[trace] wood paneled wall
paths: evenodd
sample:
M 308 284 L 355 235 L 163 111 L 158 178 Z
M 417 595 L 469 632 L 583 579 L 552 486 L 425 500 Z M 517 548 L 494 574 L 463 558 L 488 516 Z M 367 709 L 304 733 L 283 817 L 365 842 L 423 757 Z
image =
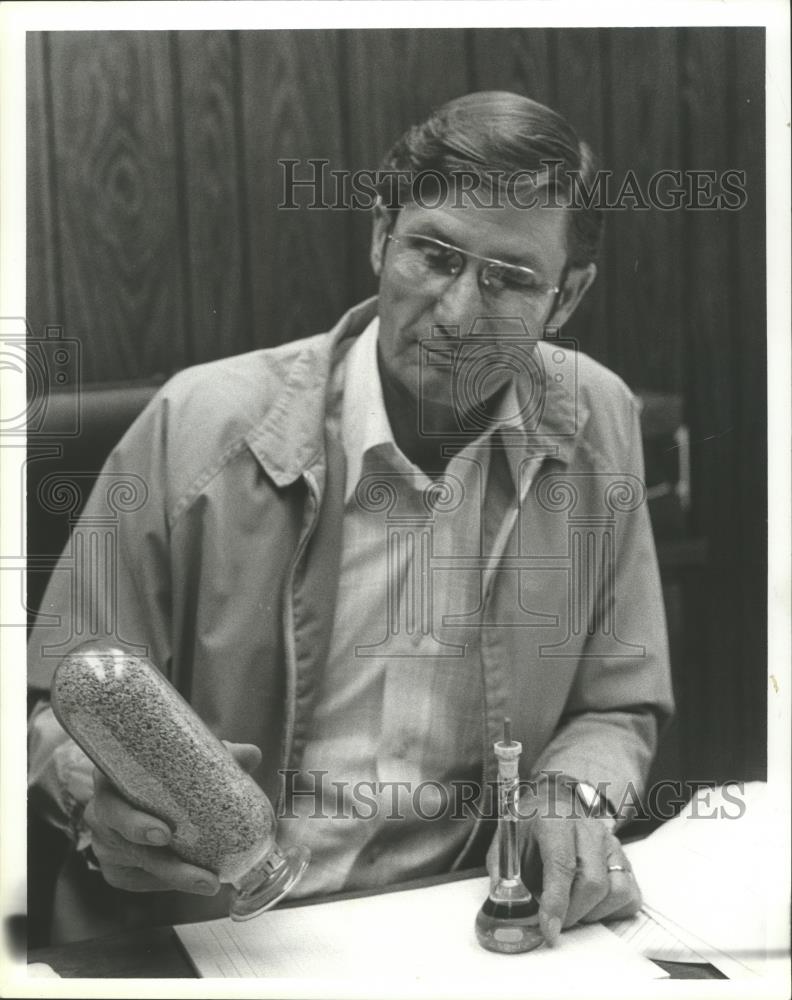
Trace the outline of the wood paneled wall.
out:
M 766 511 L 764 180 L 764 41 L 762 29 L 543 29 L 338 31 L 33 33 L 28 36 L 28 316 L 36 335 L 53 322 L 82 342 L 84 382 L 165 376 L 186 365 L 311 334 L 330 326 L 343 309 L 376 289 L 366 260 L 369 220 L 365 212 L 279 210 L 283 175 L 277 158 L 327 158 L 334 169 L 375 168 L 393 138 L 439 103 L 469 90 L 503 88 L 523 92 L 562 111 L 618 178 L 631 168 L 644 184 L 657 169 L 745 170 L 749 200 L 741 211 L 626 211 L 609 213 L 603 263 L 596 287 L 567 331 L 635 388 L 682 394 L 691 435 L 693 472 L 690 532 L 708 542 L 709 561 L 692 588 L 684 662 L 676 665 L 685 757 L 711 778 L 759 776 L 764 762 Z

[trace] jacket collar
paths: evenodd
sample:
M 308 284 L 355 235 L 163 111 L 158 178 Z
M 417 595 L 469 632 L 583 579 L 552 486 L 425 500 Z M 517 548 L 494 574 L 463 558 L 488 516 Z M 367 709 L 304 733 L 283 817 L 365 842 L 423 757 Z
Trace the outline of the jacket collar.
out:
M 324 479 L 326 418 L 341 387 L 337 377 L 338 363 L 354 340 L 377 314 L 377 297 L 372 297 L 349 310 L 329 333 L 305 341 L 283 364 L 283 388 L 265 417 L 247 436 L 247 443 L 274 482 L 281 487 L 291 484 L 307 472 L 313 472 L 321 488 Z
M 590 414 L 577 380 L 577 358 L 575 352 L 550 340 L 538 341 L 533 357 L 535 367 L 532 378 L 515 380 L 520 411 L 526 415 L 524 437 L 526 448 L 532 452 L 542 453 L 568 464 L 580 441 L 580 436 Z
M 377 297 L 372 297 L 349 310 L 328 333 L 302 342 L 297 350 L 281 358 L 283 387 L 264 419 L 247 434 L 248 445 L 277 486 L 285 487 L 307 473 L 313 474 L 321 493 L 325 475 L 325 436 L 328 412 L 336 410 L 342 387 L 338 363 L 356 338 L 377 314 Z M 563 372 L 553 373 L 559 366 L 553 358 L 559 348 L 550 341 L 537 344 L 536 358 L 543 379 L 516 383 L 520 409 L 529 419 L 523 440 L 531 452 L 545 454 L 566 463 L 576 448 L 579 436 L 588 418 L 588 409 L 583 402 L 574 375 L 574 358 L 567 357 Z M 553 374 L 563 374 L 559 381 Z M 537 380 L 542 386 L 537 393 Z

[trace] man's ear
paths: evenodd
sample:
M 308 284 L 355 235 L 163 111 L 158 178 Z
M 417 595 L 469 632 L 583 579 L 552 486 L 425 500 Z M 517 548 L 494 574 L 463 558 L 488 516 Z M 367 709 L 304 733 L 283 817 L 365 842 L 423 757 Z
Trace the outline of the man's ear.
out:
M 560 327 L 564 325 L 577 308 L 587 291 L 593 283 L 597 274 L 596 264 L 591 263 L 584 268 L 570 268 L 565 278 L 564 285 L 555 308 L 547 320 L 545 325 Z
M 378 200 L 373 209 L 371 242 L 370 247 L 370 261 L 374 273 L 378 278 L 382 271 L 387 235 L 392 227 L 392 216 L 384 207 L 382 202 Z

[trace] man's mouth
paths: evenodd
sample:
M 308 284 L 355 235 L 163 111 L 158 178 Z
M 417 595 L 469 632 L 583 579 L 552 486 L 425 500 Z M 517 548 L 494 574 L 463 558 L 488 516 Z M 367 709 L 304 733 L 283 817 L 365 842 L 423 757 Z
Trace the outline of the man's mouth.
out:
M 425 362 L 433 366 L 441 365 L 445 367 L 453 365 L 458 355 L 458 343 L 447 340 L 433 338 L 429 341 L 425 340 L 420 342 L 420 348 Z
M 459 338 L 459 327 L 456 325 L 449 326 L 441 325 L 432 325 L 432 338 L 440 340 L 452 340 L 457 341 Z

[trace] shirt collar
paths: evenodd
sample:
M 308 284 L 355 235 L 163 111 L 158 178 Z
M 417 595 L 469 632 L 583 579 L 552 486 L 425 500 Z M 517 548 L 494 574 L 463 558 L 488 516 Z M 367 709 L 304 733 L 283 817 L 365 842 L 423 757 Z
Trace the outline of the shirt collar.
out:
M 374 448 L 385 446 L 401 454 L 395 441 L 385 407 L 377 359 L 377 344 L 379 332 L 379 318 L 374 317 L 350 349 L 345 360 L 344 390 L 341 419 L 341 433 L 346 460 L 345 502 L 349 501 L 361 477 L 366 454 Z M 467 446 L 477 449 L 489 443 L 504 450 L 515 486 L 519 487 L 520 467 L 529 446 L 529 436 L 524 425 L 519 395 L 513 381 L 509 381 L 501 396 L 495 416 L 488 428 Z
M 380 321 L 376 316 L 367 326 L 350 349 L 345 362 L 346 366 L 341 421 L 341 434 L 347 462 L 346 471 L 345 500 L 348 501 L 360 478 L 366 452 L 380 444 L 395 443 L 385 408 L 377 361 L 377 341 Z

